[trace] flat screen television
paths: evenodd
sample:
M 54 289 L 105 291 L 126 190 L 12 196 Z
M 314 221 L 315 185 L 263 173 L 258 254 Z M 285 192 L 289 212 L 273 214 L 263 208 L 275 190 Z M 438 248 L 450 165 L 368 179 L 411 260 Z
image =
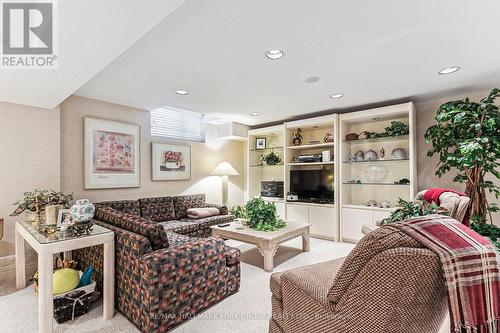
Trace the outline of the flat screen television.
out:
M 322 169 L 320 170 L 291 170 L 290 189 L 291 192 L 295 192 L 298 196 L 300 201 L 323 201 L 326 203 L 333 203 L 334 197 L 334 184 L 333 169 Z

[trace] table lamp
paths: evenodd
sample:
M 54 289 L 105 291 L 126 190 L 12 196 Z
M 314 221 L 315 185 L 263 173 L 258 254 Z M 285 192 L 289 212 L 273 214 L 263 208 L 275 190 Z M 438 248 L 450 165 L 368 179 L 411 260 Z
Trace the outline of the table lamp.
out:
M 224 162 L 220 162 L 214 170 L 212 174 L 217 176 L 221 176 L 222 180 L 222 204 L 225 206 L 229 205 L 228 204 L 228 176 L 235 176 L 239 175 L 239 174 L 230 163 L 223 161 Z

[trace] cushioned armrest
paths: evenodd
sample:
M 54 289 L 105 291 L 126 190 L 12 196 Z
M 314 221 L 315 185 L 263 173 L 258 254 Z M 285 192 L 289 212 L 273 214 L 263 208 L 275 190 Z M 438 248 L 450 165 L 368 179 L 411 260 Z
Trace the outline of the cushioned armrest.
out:
M 229 211 L 227 206 L 215 204 L 206 203 L 206 207 L 211 207 L 218 208 L 220 212 L 219 216 L 220 215 L 225 215 L 229 214 Z
M 148 330 L 152 332 L 161 327 L 161 331 L 170 329 L 190 316 L 204 308 L 208 304 L 215 303 L 224 297 L 226 285 L 226 246 L 223 240 L 217 237 L 208 237 L 180 245 L 158 250 L 146 255 L 141 258 L 143 292 L 141 296 L 145 305 L 144 316 Z

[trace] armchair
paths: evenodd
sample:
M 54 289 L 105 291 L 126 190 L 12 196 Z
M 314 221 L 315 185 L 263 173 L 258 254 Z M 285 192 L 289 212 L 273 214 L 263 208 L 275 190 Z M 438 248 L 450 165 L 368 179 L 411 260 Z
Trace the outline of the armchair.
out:
M 370 332 L 401 333 L 438 332 L 447 313 L 447 305 L 446 290 L 438 256 L 395 228 L 387 226 L 374 231 L 362 239 L 347 258 L 327 262 L 278 273 L 272 274 L 270 285 L 272 293 L 272 318 L 270 322 L 269 333 L 323 333 L 327 332 L 344 333 Z

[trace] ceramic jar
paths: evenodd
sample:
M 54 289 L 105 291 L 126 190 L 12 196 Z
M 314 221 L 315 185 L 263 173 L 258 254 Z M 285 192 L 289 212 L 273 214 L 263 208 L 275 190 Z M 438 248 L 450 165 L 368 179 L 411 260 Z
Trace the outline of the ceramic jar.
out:
M 93 218 L 95 210 L 95 206 L 87 199 L 80 199 L 82 200 L 77 200 L 75 204 L 72 206 L 70 210 L 73 222 L 77 223 L 81 223 L 89 221 Z

